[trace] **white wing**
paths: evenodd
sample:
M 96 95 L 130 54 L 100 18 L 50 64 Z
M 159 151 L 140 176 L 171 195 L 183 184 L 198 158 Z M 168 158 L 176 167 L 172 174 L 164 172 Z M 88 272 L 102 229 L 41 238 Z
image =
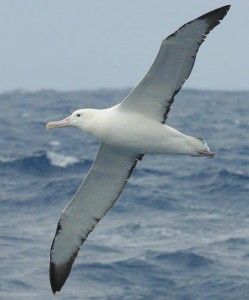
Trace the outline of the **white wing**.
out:
M 228 5 L 212 11 L 182 26 L 175 32 L 166 38 L 162 43 L 158 54 L 154 62 L 148 72 L 143 79 L 120 105 L 121 109 L 136 111 L 155 119 L 161 122 L 165 122 L 166 118 L 174 99 L 175 94 L 179 91 L 191 72 L 194 64 L 197 52 L 199 48 L 206 36 L 214 27 L 220 23 L 219 20 L 223 19 L 230 7 L 230 5 Z
M 97 156 L 85 180 L 71 201 L 61 214 L 56 233 L 51 247 L 50 258 L 50 281 L 53 292 L 60 291 L 70 272 L 73 263 L 83 242 L 99 221 L 106 213 L 114 203 L 122 191 L 129 177 L 137 162 L 143 156 L 128 153 L 105 144 L 101 143 Z

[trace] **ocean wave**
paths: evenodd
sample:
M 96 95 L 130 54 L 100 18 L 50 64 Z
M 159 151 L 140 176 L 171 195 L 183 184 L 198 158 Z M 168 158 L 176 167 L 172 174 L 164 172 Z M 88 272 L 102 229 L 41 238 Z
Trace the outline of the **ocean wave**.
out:
M 200 187 L 210 192 L 218 191 L 222 191 L 224 192 L 228 190 L 245 189 L 249 189 L 249 175 L 248 171 L 243 168 L 230 169 L 228 168 L 212 168 L 208 169 L 204 169 L 199 172 L 194 174 L 189 174 L 191 175 L 184 179 L 195 183 Z
M 244 248 L 248 248 L 249 242 L 249 240 L 247 236 L 245 238 L 242 233 L 242 236 L 227 237 L 227 238 L 216 241 L 215 241 L 209 245 L 219 247 L 219 249 L 224 248 L 224 247 L 229 249 L 233 249 L 233 251 L 236 247 L 240 249 Z
M 153 267 L 153 263 L 152 263 L 148 260 L 147 260 L 143 257 L 133 257 L 131 258 L 119 260 L 115 260 L 110 262 L 101 262 L 83 263 L 85 264 L 80 263 L 73 268 L 78 269 L 84 269 L 88 268 L 94 270 L 92 269 L 107 270 L 120 270 L 118 271 L 129 269 L 138 270 L 142 271 L 142 269 L 148 270 L 148 268 L 152 268 Z
M 10 157 L 6 157 L 0 156 L 0 165 L 2 163 L 6 163 L 17 160 L 16 158 Z
M 132 269 L 148 269 L 148 268 L 152 269 L 158 265 L 160 265 L 164 268 L 166 264 L 177 266 L 194 269 L 195 268 L 212 266 L 214 263 L 214 261 L 206 257 L 202 254 L 197 254 L 190 250 L 178 250 L 174 252 L 165 252 L 149 251 L 141 256 L 136 256 L 125 259 L 109 261 L 107 262 L 81 263 L 76 266 L 75 265 L 75 269 L 83 269 L 88 267 L 98 269 L 127 269 L 125 268 Z
M 249 178 L 249 174 L 241 170 L 235 170 L 221 169 L 218 174 L 218 178 L 221 179 L 228 178 L 234 180 L 243 180 L 247 181 Z
M 51 165 L 64 168 L 71 165 L 75 164 L 79 162 L 79 159 L 75 157 L 71 156 L 66 156 L 52 151 L 48 151 L 50 152 L 47 152 L 47 157 L 49 160 L 51 164 Z
M 191 268 L 202 267 L 206 267 L 213 264 L 212 260 L 202 255 L 187 251 L 174 251 L 176 252 L 166 253 L 160 253 L 153 256 L 154 259 L 161 263 L 163 262 L 166 263 L 166 262 L 171 263 L 175 265 L 183 265 L 186 267 Z
M 212 183 L 211 181 L 208 188 L 210 192 L 217 192 L 222 193 L 223 196 L 229 193 L 229 195 L 235 195 L 235 192 L 241 193 L 242 191 L 247 192 L 249 191 L 249 175 L 247 171 L 236 169 L 238 170 L 221 169 L 213 178 Z M 241 200 L 245 199 L 245 197 L 240 197 Z M 246 196 L 246 194 L 243 195 Z
M 2 170 L 5 169 L 16 171 L 19 170 L 25 170 L 25 173 L 32 171 L 37 172 L 51 171 L 51 169 L 65 169 L 69 167 L 72 167 L 76 165 L 81 165 L 91 163 L 91 161 L 87 159 L 81 160 L 73 156 L 64 155 L 53 151 L 38 151 L 28 156 L 15 158 L 13 157 L 0 157 L 0 165 Z

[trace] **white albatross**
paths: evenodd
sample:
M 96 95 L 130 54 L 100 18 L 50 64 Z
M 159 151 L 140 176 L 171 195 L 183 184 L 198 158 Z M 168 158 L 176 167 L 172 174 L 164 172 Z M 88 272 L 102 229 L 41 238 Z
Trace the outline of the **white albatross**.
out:
M 142 159 L 144 154 L 174 154 L 207 157 L 215 156 L 204 140 L 186 135 L 164 124 L 175 96 L 181 88 L 183 84 L 190 74 L 193 67 L 198 49 L 209 32 L 222 20 L 229 10 L 230 4 L 212 11 L 182 26 L 175 32 L 163 40 L 158 55 L 148 72 L 142 80 L 122 102 L 108 109 L 80 109 L 76 111 L 62 121 L 48 123 L 46 127 L 50 129 L 58 127 L 71 126 L 77 127 L 99 139 L 101 143 L 95 160 L 86 178 L 68 205 L 62 212 L 51 248 L 50 257 L 50 281 L 53 293 L 60 291 L 70 273 L 74 261 L 82 244 L 94 228 L 118 198 L 138 160 Z

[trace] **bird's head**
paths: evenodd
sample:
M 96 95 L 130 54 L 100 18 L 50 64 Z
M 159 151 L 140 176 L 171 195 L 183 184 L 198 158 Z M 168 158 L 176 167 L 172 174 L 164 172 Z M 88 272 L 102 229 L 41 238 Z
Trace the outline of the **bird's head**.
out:
M 51 130 L 49 129 L 64 127 L 70 126 L 77 127 L 85 131 L 87 131 L 87 127 L 88 127 L 91 120 L 94 115 L 96 110 L 90 109 L 80 109 L 75 111 L 71 114 L 71 115 L 62 120 L 53 122 L 49 122 L 46 126 L 46 129 Z

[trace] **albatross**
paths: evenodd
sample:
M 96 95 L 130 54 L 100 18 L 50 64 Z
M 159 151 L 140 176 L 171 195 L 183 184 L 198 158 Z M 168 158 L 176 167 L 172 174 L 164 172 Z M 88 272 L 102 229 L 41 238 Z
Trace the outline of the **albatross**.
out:
M 89 108 L 77 110 L 63 120 L 55 122 L 49 122 L 45 127 L 49 129 L 70 126 L 76 127 L 100 140 L 100 144 L 97 155 L 85 179 L 74 196 L 61 214 L 51 248 L 50 255 L 50 281 L 52 290 L 54 294 L 61 289 L 69 275 L 73 264 L 81 246 L 91 232 L 112 206 L 121 193 L 138 161 L 146 154 L 165 154 L 188 155 L 195 157 L 214 157 L 215 153 L 211 151 L 206 142 L 202 139 L 186 135 L 165 124 L 169 112 L 175 96 L 191 73 L 199 47 L 213 28 L 218 25 L 228 12 L 230 5 L 226 5 L 205 14 L 182 26 L 176 31 L 163 40 L 157 56 L 150 69 L 142 80 L 121 103 L 106 109 L 93 109 Z

